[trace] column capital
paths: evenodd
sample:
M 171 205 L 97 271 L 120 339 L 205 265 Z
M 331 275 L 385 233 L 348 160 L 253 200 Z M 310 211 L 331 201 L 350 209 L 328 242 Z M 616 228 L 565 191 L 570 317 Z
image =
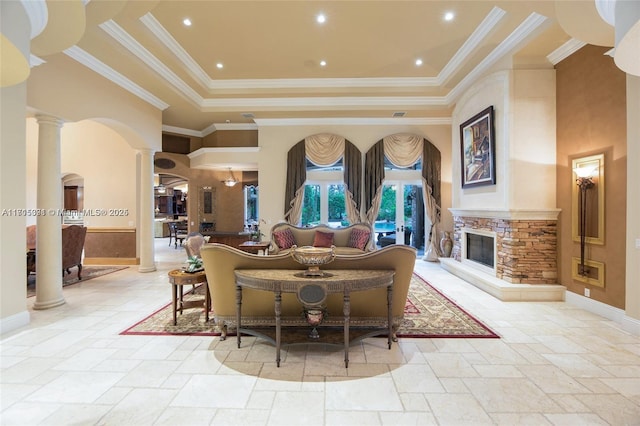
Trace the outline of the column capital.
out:
M 148 148 L 136 148 L 136 152 L 140 153 L 142 155 L 154 155 L 156 151 L 154 149 Z
M 60 128 L 64 125 L 64 120 L 54 116 L 43 114 L 36 114 L 35 117 L 39 125 L 40 124 L 51 124 L 56 126 Z

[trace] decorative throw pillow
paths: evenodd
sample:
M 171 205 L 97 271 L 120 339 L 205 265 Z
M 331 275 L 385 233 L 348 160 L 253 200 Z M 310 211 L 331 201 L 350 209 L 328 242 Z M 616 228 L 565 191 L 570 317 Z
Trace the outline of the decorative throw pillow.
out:
M 363 229 L 358 228 L 354 228 L 351 232 L 349 238 L 347 246 L 353 248 L 357 248 L 361 250 L 364 250 L 369 239 L 370 235 L 370 231 Z
M 296 245 L 296 241 L 291 229 L 287 228 L 281 231 L 277 231 L 273 233 L 273 237 L 278 247 L 283 250 L 291 248 L 294 245 Z
M 331 247 L 334 242 L 334 233 L 328 232 L 330 233 L 320 231 L 316 231 L 315 233 L 313 245 L 315 247 Z

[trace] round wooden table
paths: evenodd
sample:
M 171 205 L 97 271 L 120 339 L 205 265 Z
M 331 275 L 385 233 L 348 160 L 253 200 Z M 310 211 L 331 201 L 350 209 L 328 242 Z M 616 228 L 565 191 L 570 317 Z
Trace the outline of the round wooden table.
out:
M 205 309 L 205 321 L 209 322 L 209 314 L 211 307 L 210 292 L 206 280 L 206 275 L 204 270 L 191 273 L 178 269 L 168 272 L 169 280 L 172 286 L 173 323 L 177 326 L 177 314 L 178 310 L 182 314 L 183 309 L 194 308 L 196 307 Z M 204 299 L 184 301 L 183 296 L 183 285 L 195 285 L 200 283 L 204 283 L 205 289 L 205 295 Z

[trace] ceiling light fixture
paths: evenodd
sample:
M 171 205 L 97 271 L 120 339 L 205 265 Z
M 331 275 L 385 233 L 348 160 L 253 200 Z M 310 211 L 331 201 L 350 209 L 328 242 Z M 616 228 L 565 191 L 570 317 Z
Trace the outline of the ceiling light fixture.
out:
M 221 69 L 225 66 L 221 63 L 217 63 L 216 66 L 218 69 Z
M 232 187 L 234 186 L 239 182 L 235 177 L 232 172 L 231 168 L 229 168 L 229 177 L 226 179 L 222 181 L 226 187 Z
M 327 62 L 325 60 L 321 60 L 320 62 L 320 66 L 323 67 L 327 65 Z
M 322 24 L 326 22 L 326 16 L 323 14 L 319 14 L 318 16 L 317 14 L 316 20 L 318 23 Z
M 453 12 L 446 12 L 444 16 L 444 20 L 447 21 L 452 21 L 454 19 L 455 15 Z
M 185 18 L 183 21 L 183 24 L 186 26 L 191 26 L 192 24 L 191 20 L 189 18 Z
M 417 66 L 421 66 L 423 63 L 422 59 L 418 59 L 420 58 L 416 59 L 415 64 Z

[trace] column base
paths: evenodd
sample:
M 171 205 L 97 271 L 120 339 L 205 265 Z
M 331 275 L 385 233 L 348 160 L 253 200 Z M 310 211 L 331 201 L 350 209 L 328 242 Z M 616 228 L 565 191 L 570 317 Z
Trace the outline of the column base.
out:
M 33 306 L 34 311 L 35 310 L 41 310 L 53 308 L 59 306 L 60 306 L 66 303 L 64 297 L 60 297 L 59 299 L 43 302 L 36 301 Z
M 153 272 L 157 270 L 156 266 L 155 265 L 148 266 L 144 266 L 140 265 L 138 268 L 138 271 L 143 273 L 148 272 Z

